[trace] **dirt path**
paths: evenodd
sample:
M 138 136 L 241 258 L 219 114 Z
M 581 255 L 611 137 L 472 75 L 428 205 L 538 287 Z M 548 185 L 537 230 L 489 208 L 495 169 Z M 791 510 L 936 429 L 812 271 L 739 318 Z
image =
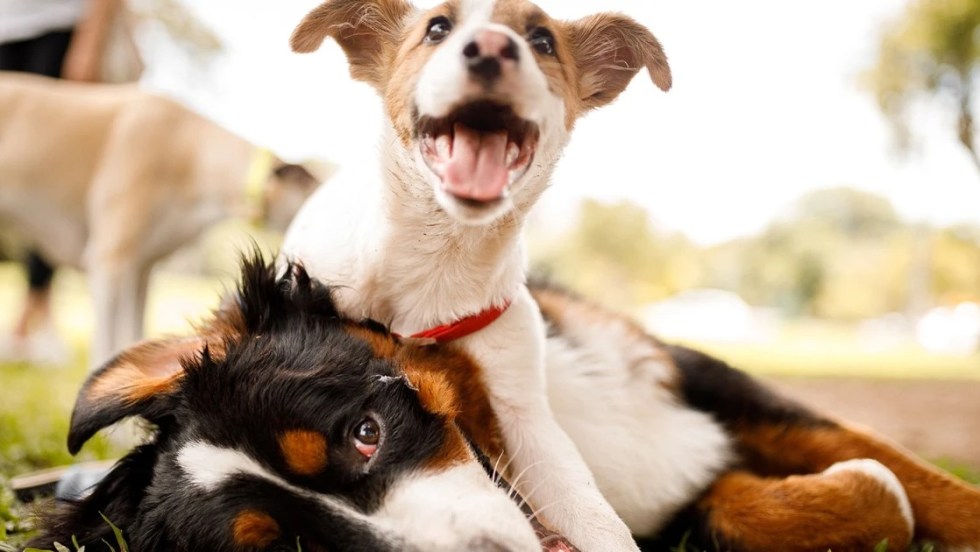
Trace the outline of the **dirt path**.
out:
M 980 468 L 980 381 L 847 380 L 843 379 L 766 379 L 776 388 L 814 408 L 841 418 L 869 426 L 927 458 L 934 459 L 943 458 Z

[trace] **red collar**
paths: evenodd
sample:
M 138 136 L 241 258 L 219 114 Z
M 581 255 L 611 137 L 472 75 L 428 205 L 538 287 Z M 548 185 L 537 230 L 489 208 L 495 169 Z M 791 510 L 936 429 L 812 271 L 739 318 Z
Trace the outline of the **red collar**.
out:
M 496 320 L 509 308 L 512 301 L 508 300 L 501 306 L 492 306 L 480 312 L 463 318 L 451 323 L 435 327 L 413 334 L 408 338 L 430 343 L 444 343 L 463 338 L 479 331 L 488 326 Z

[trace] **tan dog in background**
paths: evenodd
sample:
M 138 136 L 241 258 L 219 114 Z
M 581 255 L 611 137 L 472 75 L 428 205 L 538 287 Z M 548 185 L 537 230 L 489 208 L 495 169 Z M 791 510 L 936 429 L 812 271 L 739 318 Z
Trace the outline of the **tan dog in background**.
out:
M 150 272 L 154 263 L 196 237 L 213 224 L 231 216 L 247 216 L 283 230 L 308 195 L 312 193 L 325 174 L 314 175 L 302 166 L 282 163 L 271 154 L 168 99 L 129 86 L 77 84 L 26 74 L 0 72 L 0 222 L 8 224 L 53 264 L 84 268 L 88 273 L 97 317 L 90 362 L 93 367 L 142 337 L 144 308 Z

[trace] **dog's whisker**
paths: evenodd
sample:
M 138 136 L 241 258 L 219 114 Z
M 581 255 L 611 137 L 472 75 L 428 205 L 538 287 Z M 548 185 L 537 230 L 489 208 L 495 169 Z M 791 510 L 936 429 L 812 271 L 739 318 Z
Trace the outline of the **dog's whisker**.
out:
M 533 508 L 532 505 L 532 498 L 535 493 L 540 489 L 544 482 L 541 482 L 529 491 L 520 495 L 521 500 L 518 506 L 522 508 L 526 505 Z
M 500 462 L 504 456 L 506 452 L 501 451 L 496 460 L 492 468 L 491 479 L 495 486 L 499 485 L 502 475 L 502 473 L 498 471 L 498 469 Z
M 529 470 L 545 463 L 544 461 L 539 461 L 530 464 L 521 471 L 514 479 L 511 483 L 512 491 L 517 492 L 521 481 L 523 477 L 527 474 Z M 550 478 L 547 479 L 550 480 Z
M 532 507 L 532 511 L 531 516 L 527 517 L 528 521 L 532 521 L 536 520 L 540 522 L 541 521 L 540 516 L 544 511 L 560 504 L 564 501 L 561 500 L 556 500 L 546 505 L 536 509 Z
M 514 453 L 509 455 L 508 456 L 506 464 L 498 471 L 495 467 L 494 471 L 502 478 L 507 471 L 514 460 L 520 452 L 523 446 L 523 440 L 518 445 Z M 507 455 L 506 451 L 502 451 L 500 457 L 498 457 L 498 462 L 506 453 Z

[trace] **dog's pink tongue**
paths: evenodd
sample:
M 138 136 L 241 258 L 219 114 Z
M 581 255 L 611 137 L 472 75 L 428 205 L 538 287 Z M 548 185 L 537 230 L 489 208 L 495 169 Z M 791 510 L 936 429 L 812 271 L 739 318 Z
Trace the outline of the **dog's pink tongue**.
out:
M 447 191 L 458 197 L 480 201 L 490 201 L 502 197 L 509 178 L 506 156 L 508 141 L 508 135 L 506 131 L 494 133 L 480 133 L 461 125 L 456 125 L 451 156 L 442 179 Z

